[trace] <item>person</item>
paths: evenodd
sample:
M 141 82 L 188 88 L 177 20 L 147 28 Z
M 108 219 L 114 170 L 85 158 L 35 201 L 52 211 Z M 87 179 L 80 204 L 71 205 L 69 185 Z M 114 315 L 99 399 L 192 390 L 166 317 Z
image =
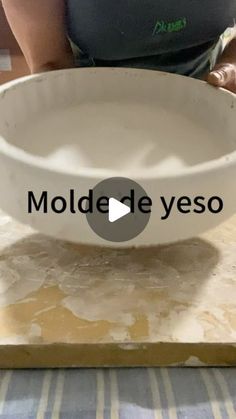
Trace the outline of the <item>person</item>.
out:
M 3 7 L 13 32 L 25 56 L 31 72 L 35 73 L 57 69 L 69 68 L 75 66 L 121 66 L 153 69 L 166 71 L 207 80 L 212 85 L 225 88 L 236 93 L 236 36 L 235 32 L 236 0 L 182 0 L 177 2 L 173 0 L 121 0 L 114 2 L 106 0 L 2 0 Z

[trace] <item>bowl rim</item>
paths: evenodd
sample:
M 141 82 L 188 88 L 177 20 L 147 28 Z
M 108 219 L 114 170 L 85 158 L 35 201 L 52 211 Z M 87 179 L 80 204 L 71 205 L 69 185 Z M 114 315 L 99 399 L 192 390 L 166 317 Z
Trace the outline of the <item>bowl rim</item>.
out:
M 82 167 L 76 171 L 68 171 L 62 168 L 52 166 L 42 157 L 34 155 L 18 147 L 11 144 L 0 134 L 0 153 L 6 157 L 35 169 L 39 169 L 60 175 L 96 179 L 101 180 L 110 177 L 121 177 L 120 171 L 110 169 Z M 132 179 L 137 181 L 141 180 L 169 180 L 179 178 L 183 178 L 204 174 L 222 169 L 228 169 L 236 165 L 236 149 L 233 152 L 227 153 L 216 159 L 209 160 L 205 162 L 199 163 L 190 167 L 183 168 L 178 172 L 167 174 L 161 174 L 155 175 L 154 170 L 149 172 L 148 171 L 141 173 L 139 169 L 131 171 L 133 172 L 122 173 L 122 177 L 132 177 Z M 78 68 L 64 69 L 24 76 L 5 83 L 0 86 L 0 95 L 17 85 L 23 84 L 29 81 L 47 77 L 53 77 L 56 75 L 60 76 L 67 72 L 89 71 L 96 72 L 112 71 L 113 72 L 151 72 L 170 77 L 190 79 L 189 77 L 154 70 L 144 69 L 121 68 L 119 67 L 86 68 Z M 217 89 L 230 96 L 235 100 L 236 94 L 222 88 Z M 191 79 L 195 83 L 208 84 L 201 80 Z M 215 88 L 211 86 L 209 88 Z

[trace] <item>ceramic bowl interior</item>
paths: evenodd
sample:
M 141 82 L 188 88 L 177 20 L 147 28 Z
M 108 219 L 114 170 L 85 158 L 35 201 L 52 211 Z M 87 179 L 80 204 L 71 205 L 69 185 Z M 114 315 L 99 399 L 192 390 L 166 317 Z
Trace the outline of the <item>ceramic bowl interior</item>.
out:
M 80 69 L 55 72 L 30 77 L 8 87 L 4 100 L 4 106 L 1 110 L 0 133 L 6 142 L 15 149 L 21 150 L 36 163 L 43 164 L 52 169 L 76 174 L 83 173 L 102 173 L 107 176 L 167 176 L 180 174 L 199 169 L 210 162 L 216 162 L 220 159 L 233 156 L 236 149 L 234 116 L 235 96 L 223 91 L 220 92 L 202 82 L 182 77 L 152 71 L 117 69 Z M 18 95 L 13 93 L 17 87 Z

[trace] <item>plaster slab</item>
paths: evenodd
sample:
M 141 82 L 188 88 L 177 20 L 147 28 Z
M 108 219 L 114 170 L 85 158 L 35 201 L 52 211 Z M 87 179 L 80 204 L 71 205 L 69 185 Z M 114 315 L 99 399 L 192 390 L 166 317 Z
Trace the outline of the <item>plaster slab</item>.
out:
M 121 250 L 80 246 L 46 237 L 14 221 L 0 211 L 0 367 L 34 367 L 85 366 L 184 365 L 188 366 L 209 365 L 236 365 L 236 215 L 228 222 L 200 237 L 168 246 Z

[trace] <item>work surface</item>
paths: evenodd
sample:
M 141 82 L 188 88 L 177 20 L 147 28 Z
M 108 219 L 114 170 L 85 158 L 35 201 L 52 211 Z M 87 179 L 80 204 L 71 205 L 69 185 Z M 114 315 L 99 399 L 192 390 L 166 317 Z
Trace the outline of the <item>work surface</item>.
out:
M 201 237 L 169 246 L 140 249 L 116 250 L 86 247 L 58 241 L 45 237 L 14 221 L 5 214 L 0 213 L 0 367 L 82 366 L 185 365 L 236 365 L 236 216 L 225 224 Z

